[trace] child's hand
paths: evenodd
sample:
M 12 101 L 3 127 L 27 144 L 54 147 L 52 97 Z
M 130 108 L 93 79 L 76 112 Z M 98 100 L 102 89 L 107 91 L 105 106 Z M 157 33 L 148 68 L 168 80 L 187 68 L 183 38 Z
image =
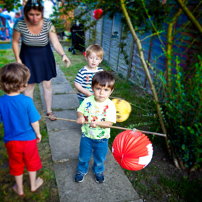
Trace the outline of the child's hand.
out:
M 91 122 L 90 125 L 92 128 L 96 128 L 97 127 L 96 122 Z
M 85 122 L 85 121 L 84 117 L 81 117 L 77 118 L 77 123 L 80 124 L 84 124 Z
M 39 143 L 41 140 L 41 134 L 37 134 L 39 135 L 36 135 L 37 139 L 37 143 Z
M 86 94 L 87 98 L 88 97 L 93 95 L 93 92 L 92 94 L 89 90 Z

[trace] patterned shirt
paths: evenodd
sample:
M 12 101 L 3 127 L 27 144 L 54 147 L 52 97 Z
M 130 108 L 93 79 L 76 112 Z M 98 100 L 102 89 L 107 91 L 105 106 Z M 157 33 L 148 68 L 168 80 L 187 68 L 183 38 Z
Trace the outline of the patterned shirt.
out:
M 103 69 L 99 67 L 96 68 L 96 70 L 91 70 L 93 71 L 89 70 L 85 65 L 83 68 L 79 70 L 75 79 L 74 82 L 79 84 L 84 88 L 88 90 L 92 93 L 93 93 L 92 88 L 91 90 L 92 79 L 95 74 L 100 71 L 103 71 Z M 85 95 L 79 92 L 78 94 L 78 98 L 79 100 L 83 100 L 87 97 Z
M 79 107 L 77 111 L 77 112 L 81 112 L 84 116 L 86 122 L 101 121 L 108 121 L 114 123 L 116 123 L 116 109 L 114 103 L 109 99 L 108 99 L 103 102 L 96 102 L 94 98 L 94 95 L 91 96 L 85 99 Z M 82 133 L 84 133 L 86 137 L 93 139 L 101 139 L 105 138 L 109 139 L 110 137 L 110 128 L 100 128 L 99 126 L 95 128 L 90 127 L 90 125 L 88 124 L 83 124 L 82 127 Z
M 35 35 L 30 32 L 25 22 L 24 18 L 19 18 L 16 22 L 14 26 L 14 29 L 19 32 L 21 33 L 22 41 L 25 45 L 32 46 L 40 46 L 42 47 L 47 45 L 49 41 L 49 34 L 52 24 L 52 22 L 48 19 L 44 18 L 44 20 L 42 28 L 40 33 Z

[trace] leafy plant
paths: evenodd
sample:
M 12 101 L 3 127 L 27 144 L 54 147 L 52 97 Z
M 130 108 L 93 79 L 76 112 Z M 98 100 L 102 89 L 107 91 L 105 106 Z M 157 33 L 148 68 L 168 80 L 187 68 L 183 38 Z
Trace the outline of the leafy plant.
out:
M 174 153 L 177 158 L 185 164 L 185 166 L 190 168 L 194 166 L 199 168 L 202 164 L 202 122 L 201 124 L 202 116 L 202 88 L 201 90 L 202 82 L 202 59 L 200 55 L 198 55 L 198 61 L 191 68 L 190 66 L 190 71 L 184 71 L 180 64 L 178 56 L 176 56 L 176 73 L 171 74 L 170 80 L 171 84 L 168 89 L 164 82 L 164 86 L 169 94 L 166 95 L 165 100 L 164 112 L 165 112 L 166 125 L 168 130 L 168 135 L 169 143 L 172 147 L 174 149 Z

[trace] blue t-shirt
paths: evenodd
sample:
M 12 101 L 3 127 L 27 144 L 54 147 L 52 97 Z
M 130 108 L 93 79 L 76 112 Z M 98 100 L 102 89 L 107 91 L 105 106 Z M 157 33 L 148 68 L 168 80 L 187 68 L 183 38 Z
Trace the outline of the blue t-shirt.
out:
M 9 96 L 5 94 L 4 96 L 0 97 L 0 123 L 3 122 L 4 128 L 4 136 L 3 140 L 6 144 L 9 141 L 15 140 L 20 141 L 25 141 L 32 140 L 36 139 L 36 135 L 32 127 L 31 123 L 33 123 L 37 121 L 41 118 L 31 98 L 23 95 L 21 94 L 14 96 Z

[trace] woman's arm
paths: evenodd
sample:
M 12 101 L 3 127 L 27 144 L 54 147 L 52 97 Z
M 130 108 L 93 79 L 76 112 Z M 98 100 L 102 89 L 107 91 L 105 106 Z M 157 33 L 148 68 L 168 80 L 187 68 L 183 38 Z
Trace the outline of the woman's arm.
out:
M 12 47 L 13 51 L 17 62 L 22 63 L 22 62 L 19 56 L 19 44 L 20 36 L 21 36 L 20 32 L 19 32 L 14 29 L 13 28 L 13 32 Z
M 67 66 L 68 68 L 71 63 L 68 57 L 66 56 L 64 51 L 58 39 L 55 28 L 56 27 L 52 26 L 50 31 L 49 33 L 49 37 L 52 44 L 57 53 L 62 57 L 62 61 L 66 63 L 66 68 Z

